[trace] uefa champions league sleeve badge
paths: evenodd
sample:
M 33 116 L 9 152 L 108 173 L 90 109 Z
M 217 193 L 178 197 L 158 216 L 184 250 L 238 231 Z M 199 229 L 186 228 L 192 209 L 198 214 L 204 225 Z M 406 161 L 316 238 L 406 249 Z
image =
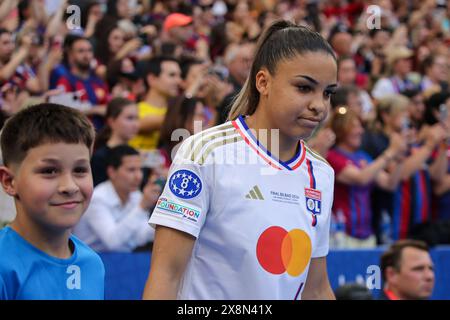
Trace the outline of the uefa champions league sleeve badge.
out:
M 169 180 L 169 187 L 172 193 L 176 196 L 183 199 L 190 199 L 196 197 L 201 192 L 202 188 L 202 182 L 200 178 L 193 172 L 189 170 L 178 170 L 172 174 Z

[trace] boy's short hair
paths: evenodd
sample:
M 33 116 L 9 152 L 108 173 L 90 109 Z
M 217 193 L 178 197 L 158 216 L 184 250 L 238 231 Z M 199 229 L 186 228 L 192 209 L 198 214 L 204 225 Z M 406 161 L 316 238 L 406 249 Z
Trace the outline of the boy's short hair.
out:
M 119 145 L 109 150 L 108 154 L 107 167 L 113 167 L 114 169 L 118 169 L 122 164 L 122 159 L 126 156 L 140 155 L 138 151 L 132 147 L 124 144 L 125 145 Z
M 3 129 L 0 142 L 4 164 L 7 166 L 12 163 L 20 164 L 26 156 L 29 149 L 36 147 L 45 143 L 57 143 L 61 142 L 71 144 L 83 143 L 92 152 L 92 146 L 95 136 L 95 130 L 87 117 L 77 110 L 72 108 L 57 104 L 49 103 L 42 103 L 22 110 L 7 120 Z

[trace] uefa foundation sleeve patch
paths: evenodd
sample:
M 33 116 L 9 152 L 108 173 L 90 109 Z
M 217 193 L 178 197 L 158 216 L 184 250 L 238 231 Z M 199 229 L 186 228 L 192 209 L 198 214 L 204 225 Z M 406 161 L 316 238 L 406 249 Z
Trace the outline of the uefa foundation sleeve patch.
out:
M 159 197 L 156 207 L 159 211 L 172 217 L 177 218 L 183 220 L 185 219 L 193 223 L 197 223 L 201 215 L 200 208 L 196 207 L 191 204 L 185 203 L 179 200 L 175 200 L 164 197 Z
M 178 170 L 172 174 L 169 180 L 169 187 L 172 193 L 176 196 L 183 199 L 190 199 L 195 197 L 199 195 L 202 189 L 202 182 L 200 178 L 193 172 L 189 170 Z

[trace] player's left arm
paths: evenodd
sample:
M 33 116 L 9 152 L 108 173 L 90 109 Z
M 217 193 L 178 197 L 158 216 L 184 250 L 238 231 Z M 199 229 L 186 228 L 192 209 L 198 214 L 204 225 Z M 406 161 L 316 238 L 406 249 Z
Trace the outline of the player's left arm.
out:
M 335 296 L 331 288 L 328 277 L 327 270 L 326 257 L 319 257 L 317 258 L 312 258 L 311 261 L 306 281 L 305 288 L 302 294 L 302 300 L 335 300 Z

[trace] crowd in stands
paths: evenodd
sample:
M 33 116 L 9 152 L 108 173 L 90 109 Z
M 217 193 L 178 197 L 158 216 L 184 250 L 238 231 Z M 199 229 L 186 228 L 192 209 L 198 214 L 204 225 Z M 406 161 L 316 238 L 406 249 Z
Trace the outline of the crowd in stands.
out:
M 91 204 L 74 233 L 97 251 L 135 251 L 152 243 L 154 234 L 147 221 L 167 178 L 168 169 L 181 141 L 194 133 L 225 122 L 232 102 L 248 77 L 256 41 L 264 27 L 277 18 L 292 20 L 320 32 L 331 44 L 338 58 L 338 89 L 332 97 L 329 117 L 306 143 L 329 162 L 335 172 L 335 191 L 332 222 L 333 246 L 343 248 L 370 248 L 400 239 L 413 238 L 425 240 L 429 245 L 450 244 L 450 5 L 441 0 L 264 0 L 133 0 L 0 0 L 0 128 L 8 117 L 29 106 L 45 101 L 64 104 L 82 110 L 95 126 L 97 133 L 91 164 L 95 188 Z M 12 200 L 0 193 L 0 225 L 12 220 Z

